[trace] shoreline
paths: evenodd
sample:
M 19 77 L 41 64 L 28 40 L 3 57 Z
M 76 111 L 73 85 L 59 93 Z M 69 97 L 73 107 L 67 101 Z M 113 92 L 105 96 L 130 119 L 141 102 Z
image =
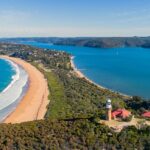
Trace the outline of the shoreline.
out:
M 12 85 L 19 79 L 20 75 L 20 73 L 19 66 L 13 62 L 9 60 L 4 58 L 0 58 L 1 59 L 2 59 L 10 64 L 13 69 L 15 70 L 16 74 L 12 76 L 12 80 L 11 83 L 0 93 L 4 93 L 7 92 L 8 89 L 11 88 Z
M 74 60 L 75 56 L 70 56 L 70 60 L 71 66 L 73 69 L 73 70 L 78 77 L 80 78 L 84 78 L 89 82 L 93 84 L 99 88 L 104 90 L 108 90 L 112 92 L 120 95 L 126 98 L 132 98 L 132 96 L 125 94 L 124 94 L 120 92 L 114 91 L 105 87 L 98 84 L 91 80 L 87 77 L 80 71 L 79 70 L 76 66 L 74 62 Z
M 12 76 L 12 79 L 10 83 L 0 94 L 0 122 L 3 122 L 7 117 L 8 116 L 14 111 L 25 94 L 27 92 L 29 79 L 28 76 L 27 72 L 20 66 L 13 62 L 5 59 L 3 59 L 5 61 L 10 64 L 12 69 L 15 70 L 16 73 Z M 3 58 L 0 58 L 1 59 Z
M 28 86 L 28 88 L 22 99 L 21 99 L 16 107 L 13 112 L 4 119 L 3 123 L 18 123 L 36 120 L 43 119 L 47 110 L 47 108 L 46 108 L 49 102 L 48 97 L 49 93 L 47 81 L 42 73 L 36 68 L 29 63 L 21 59 L 7 56 L 0 56 L 2 58 L 6 59 L 15 63 L 20 66 L 27 72 L 29 81 Z

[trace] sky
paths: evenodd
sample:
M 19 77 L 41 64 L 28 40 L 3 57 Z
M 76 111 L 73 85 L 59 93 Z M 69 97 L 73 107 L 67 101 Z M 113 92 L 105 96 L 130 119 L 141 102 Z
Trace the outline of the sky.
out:
M 0 37 L 63 37 L 99 37 L 130 36 L 150 36 L 150 0 L 0 0 Z

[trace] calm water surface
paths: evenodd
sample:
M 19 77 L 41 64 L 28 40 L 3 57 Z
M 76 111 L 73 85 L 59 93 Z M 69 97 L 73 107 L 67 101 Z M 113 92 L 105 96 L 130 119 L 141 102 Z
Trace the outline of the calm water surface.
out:
M 42 43 L 36 42 L 21 42 L 24 44 L 30 45 L 42 48 L 53 49 L 60 51 L 65 51 L 75 56 L 75 64 L 77 68 L 81 71 L 89 78 L 98 84 L 113 90 L 130 95 L 137 95 L 146 98 L 150 99 L 150 49 L 138 48 L 113 48 L 109 49 L 97 48 L 79 47 L 71 46 L 61 46 Z

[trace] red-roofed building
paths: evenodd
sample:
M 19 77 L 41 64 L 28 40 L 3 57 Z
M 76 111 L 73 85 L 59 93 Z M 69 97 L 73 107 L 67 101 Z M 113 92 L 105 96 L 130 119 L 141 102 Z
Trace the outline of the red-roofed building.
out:
M 150 111 L 146 112 L 142 114 L 143 117 L 147 117 L 150 118 Z
M 118 109 L 112 112 L 112 118 L 116 119 L 117 118 L 126 118 L 130 116 L 131 114 L 131 112 L 125 109 Z

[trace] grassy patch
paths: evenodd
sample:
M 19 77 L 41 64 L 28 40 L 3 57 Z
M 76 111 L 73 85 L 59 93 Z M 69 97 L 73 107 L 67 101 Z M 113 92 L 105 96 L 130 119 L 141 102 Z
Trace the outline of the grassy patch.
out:
M 70 108 L 69 107 L 67 104 L 64 92 L 64 88 L 60 81 L 59 80 L 53 72 L 46 72 L 44 73 L 47 79 L 48 83 L 48 85 L 50 93 L 49 97 L 50 101 L 50 102 L 48 106 L 48 110 L 45 117 L 48 118 L 55 119 L 62 118 L 66 117 L 66 110 Z
M 34 62 L 30 63 L 35 66 L 40 72 L 42 72 L 47 80 L 48 84 L 49 91 L 50 93 L 49 92 L 49 97 L 48 97 L 50 101 L 48 106 L 47 107 L 47 111 L 45 115 L 45 118 L 54 119 L 63 119 L 68 117 L 66 116 L 70 117 L 70 115 L 66 113 L 70 111 L 70 108 L 68 104 L 67 103 L 65 94 L 64 87 L 59 79 L 54 72 L 49 70 L 50 71 L 47 71 L 42 67 L 36 63 Z

